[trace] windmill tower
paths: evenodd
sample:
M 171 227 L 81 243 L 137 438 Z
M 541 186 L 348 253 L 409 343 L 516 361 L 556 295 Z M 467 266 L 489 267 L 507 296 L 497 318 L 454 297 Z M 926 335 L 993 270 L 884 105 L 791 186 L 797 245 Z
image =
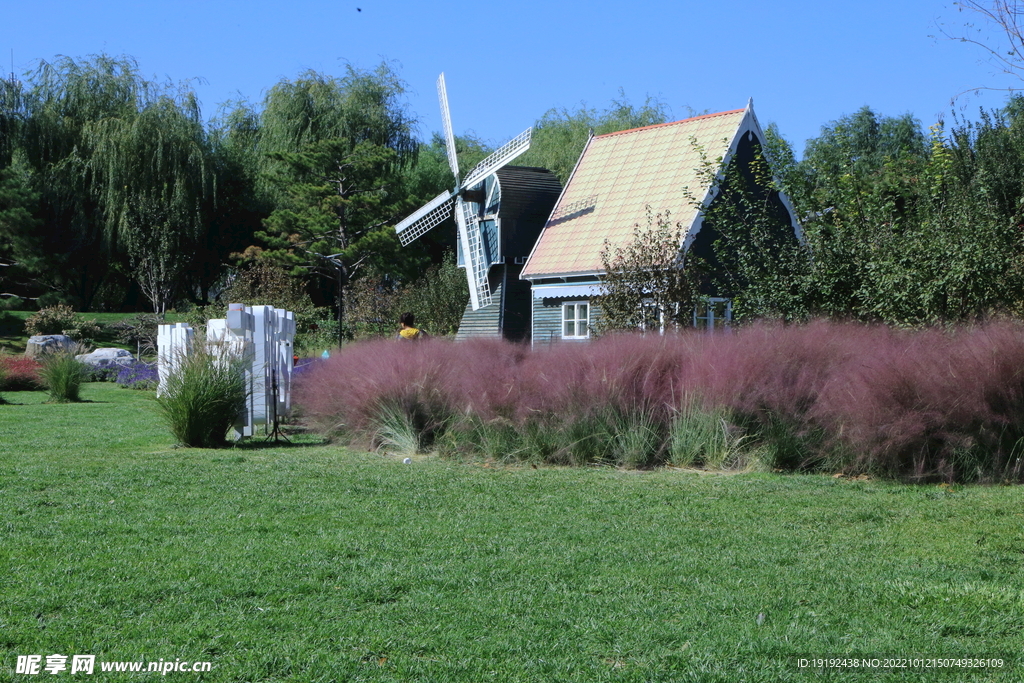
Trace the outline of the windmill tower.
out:
M 452 191 L 445 191 L 396 225 L 396 230 L 403 247 L 454 215 L 458 228 L 458 248 L 461 266 L 465 268 L 470 296 L 458 337 L 479 336 L 503 336 L 519 340 L 528 333 L 529 293 L 519 282 L 519 272 L 561 190 L 559 181 L 545 169 L 510 167 L 509 162 L 529 150 L 532 127 L 521 133 L 482 161 L 461 180 L 457 158 L 443 72 L 437 82 L 448 161 L 456 183 Z

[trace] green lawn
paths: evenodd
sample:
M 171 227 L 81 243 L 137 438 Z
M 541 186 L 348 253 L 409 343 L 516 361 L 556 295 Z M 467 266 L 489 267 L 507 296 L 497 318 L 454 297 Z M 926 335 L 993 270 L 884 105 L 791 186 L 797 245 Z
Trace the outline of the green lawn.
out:
M 91 383 L 82 390 L 87 403 L 48 406 L 42 393 L 7 393 L 0 419 L 0 680 L 34 680 L 14 673 L 17 655 L 92 654 L 100 661 L 183 660 L 212 662 L 211 673 L 168 673 L 176 681 L 567 681 L 1024 680 L 1024 490 L 1018 487 L 924 487 L 816 476 L 500 467 L 419 457 L 413 464 L 318 443 L 258 444 L 224 450 L 174 449 L 154 410 L 151 394 Z M 796 666 L 798 657 L 1002 657 L 1002 670 L 901 670 L 822 675 Z M 147 676 L 98 672 L 99 681 L 140 680 Z

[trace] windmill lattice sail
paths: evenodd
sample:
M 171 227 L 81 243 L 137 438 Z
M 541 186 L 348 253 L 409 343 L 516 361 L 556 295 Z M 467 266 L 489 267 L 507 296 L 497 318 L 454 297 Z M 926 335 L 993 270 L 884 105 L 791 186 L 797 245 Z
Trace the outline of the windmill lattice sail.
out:
M 437 83 L 448 161 L 456 184 L 452 192 L 443 192 L 394 227 L 404 247 L 450 217 L 453 211 L 453 203 L 458 205 L 454 209 L 470 292 L 470 302 L 473 310 L 490 305 L 492 300 L 488 279 L 490 264 L 484 249 L 477 204 L 464 199 L 465 192 L 483 183 L 508 163 L 529 149 L 533 128 L 528 129 L 498 149 L 470 171 L 465 181 L 460 181 L 455 139 L 451 122 L 445 80 L 442 72 Z
M 490 305 L 492 300 L 487 274 L 489 267 L 484 251 L 479 222 L 475 213 L 466 202 L 460 202 L 463 219 L 459 227 L 465 226 L 463 232 L 465 236 L 463 243 L 463 253 L 472 256 L 466 259 L 466 267 L 468 272 L 472 267 L 473 271 L 469 278 L 471 301 L 473 310 Z
M 451 122 L 450 113 L 446 91 L 446 86 L 443 71 L 439 77 L 437 83 L 437 87 L 441 110 L 443 130 L 445 137 L 446 149 L 449 165 L 458 185 L 459 172 L 455 141 Z
M 528 150 L 530 145 L 532 134 L 532 127 L 517 136 L 480 162 L 470 173 L 464 183 L 465 188 L 472 187 Z
M 406 246 L 419 237 L 451 216 L 453 200 L 451 192 L 445 191 L 395 226 L 402 246 Z

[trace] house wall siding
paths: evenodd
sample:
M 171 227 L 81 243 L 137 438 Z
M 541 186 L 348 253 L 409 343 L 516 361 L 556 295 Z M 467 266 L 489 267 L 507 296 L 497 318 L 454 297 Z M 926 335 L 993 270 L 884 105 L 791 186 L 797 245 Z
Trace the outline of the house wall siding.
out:
M 471 304 L 467 304 L 454 340 L 460 341 L 472 338 L 489 337 L 502 337 L 502 307 L 503 289 L 500 283 L 492 291 L 493 304 L 477 309 L 476 311 L 472 310 Z

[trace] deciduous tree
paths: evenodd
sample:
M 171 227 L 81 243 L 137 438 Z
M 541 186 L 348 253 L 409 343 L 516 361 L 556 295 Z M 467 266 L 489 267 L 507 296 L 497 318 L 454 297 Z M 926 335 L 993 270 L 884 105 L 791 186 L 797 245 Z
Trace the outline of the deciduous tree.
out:
M 1024 8 L 1018 0 L 959 0 L 952 4 L 969 19 L 962 27 L 954 28 L 940 25 L 940 31 L 948 38 L 977 46 L 986 54 L 990 63 L 1005 74 L 1024 80 Z M 998 88 L 979 84 L 970 90 L 996 89 L 1014 90 L 1014 87 Z M 995 30 L 995 37 L 989 34 L 988 29 Z
M 120 261 L 115 245 L 105 235 L 99 188 L 89 167 L 92 150 L 86 139 L 88 127 L 99 120 L 128 117 L 135 111 L 143 81 L 134 60 L 100 55 L 79 61 L 64 56 L 41 64 L 31 76 L 25 104 L 26 116 L 21 152 L 30 171 L 32 187 L 40 194 L 39 227 L 32 235 L 25 235 L 16 248 L 16 258 L 53 297 L 43 297 L 70 301 L 83 310 L 90 308 L 99 290 L 114 274 Z
M 684 228 L 668 214 L 655 214 L 649 206 L 646 225 L 634 225 L 633 239 L 626 245 L 615 247 L 606 241 L 601 253 L 603 272 L 601 279 L 602 294 L 594 300 L 601 313 L 598 332 L 617 330 L 657 330 L 690 326 L 704 270 L 698 259 L 686 259 L 682 251 Z
M 196 259 L 209 224 L 209 206 L 215 190 L 213 169 L 209 165 L 210 151 L 195 94 L 188 89 L 177 94 L 150 84 L 142 91 L 138 109 L 126 111 L 124 116 L 105 118 L 89 123 L 84 138 L 92 151 L 87 166 L 95 180 L 94 190 L 99 198 L 107 241 L 116 245 L 126 253 L 132 273 L 157 314 L 162 314 L 172 306 L 181 287 L 188 264 Z

